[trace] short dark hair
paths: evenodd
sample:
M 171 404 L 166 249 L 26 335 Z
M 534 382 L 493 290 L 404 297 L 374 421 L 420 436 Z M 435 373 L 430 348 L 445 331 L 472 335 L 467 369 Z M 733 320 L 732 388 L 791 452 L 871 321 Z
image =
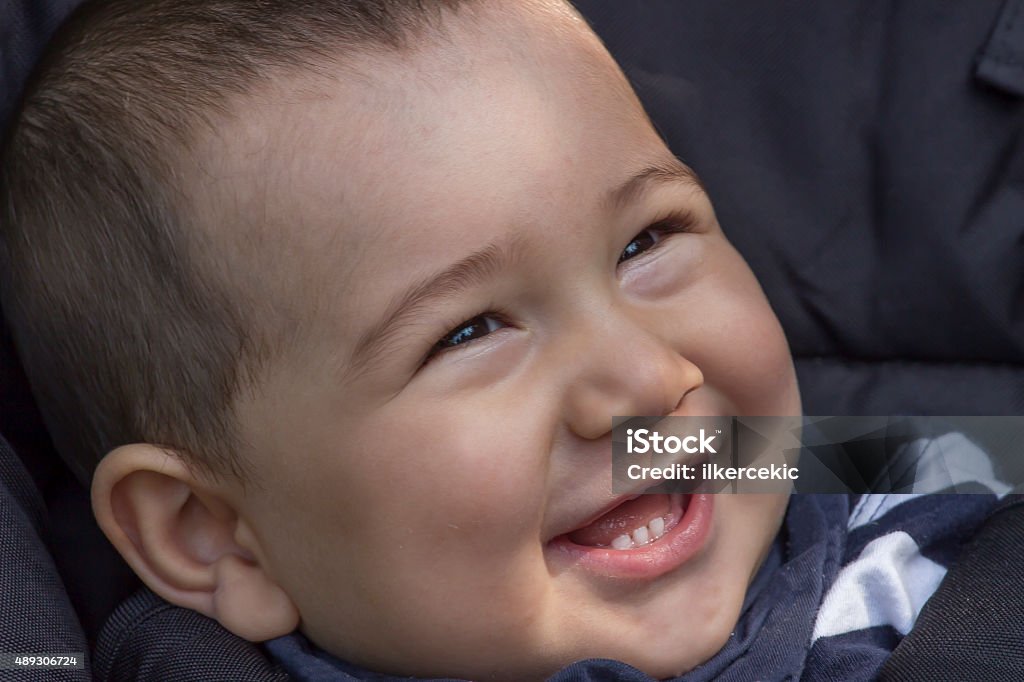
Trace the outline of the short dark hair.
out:
M 81 480 L 88 481 L 102 455 L 121 444 L 149 441 L 181 452 L 188 463 L 213 476 L 232 474 L 244 481 L 249 473 L 238 456 L 239 440 L 231 405 L 242 389 L 253 384 L 276 349 L 274 337 L 238 288 L 204 258 L 176 172 L 199 124 L 274 75 L 318 65 L 360 48 L 399 49 L 461 0 L 101 0 L 84 4 L 58 35 L 33 78 L 0 157 L 0 268 L 2 302 L 19 354 L 56 447 Z

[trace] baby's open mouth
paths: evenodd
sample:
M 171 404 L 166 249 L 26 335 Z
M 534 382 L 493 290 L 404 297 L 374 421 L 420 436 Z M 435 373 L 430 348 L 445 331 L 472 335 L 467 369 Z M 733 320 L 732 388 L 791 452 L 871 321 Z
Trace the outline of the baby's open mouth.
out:
M 567 534 L 569 540 L 578 545 L 619 550 L 628 550 L 647 545 L 656 541 L 677 525 L 684 514 L 689 497 L 682 494 L 644 494 L 624 501 L 589 524 Z
M 701 552 L 711 531 L 714 504 L 713 495 L 701 493 L 691 494 L 649 493 L 621 499 L 619 503 L 590 519 L 575 529 L 551 539 L 545 546 L 546 555 L 553 565 L 580 570 L 597 576 L 643 580 L 655 578 L 671 571 Z

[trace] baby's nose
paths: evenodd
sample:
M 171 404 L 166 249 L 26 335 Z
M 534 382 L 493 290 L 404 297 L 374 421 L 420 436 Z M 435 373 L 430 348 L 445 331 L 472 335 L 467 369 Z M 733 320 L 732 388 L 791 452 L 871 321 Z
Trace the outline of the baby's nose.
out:
M 582 438 L 591 439 L 599 438 L 610 431 L 612 416 L 661 416 L 679 409 L 686 395 L 703 385 L 704 376 L 697 366 L 669 344 L 653 336 L 638 332 L 628 335 L 627 341 L 617 337 L 595 339 L 588 352 L 581 355 L 578 371 L 568 391 L 565 418 L 571 430 Z

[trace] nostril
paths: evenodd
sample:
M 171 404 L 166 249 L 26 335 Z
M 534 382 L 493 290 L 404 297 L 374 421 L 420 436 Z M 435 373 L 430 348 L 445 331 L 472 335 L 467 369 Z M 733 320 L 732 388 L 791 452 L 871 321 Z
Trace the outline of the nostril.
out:
M 673 406 L 670 399 L 670 409 L 663 413 L 667 415 L 672 414 L 681 410 L 684 402 L 689 395 L 704 385 L 704 377 L 702 371 L 692 362 L 680 356 L 681 362 L 685 365 L 682 369 L 680 376 L 682 379 L 679 386 L 673 387 L 673 392 L 678 396 Z M 682 394 L 678 395 L 679 390 L 682 390 Z

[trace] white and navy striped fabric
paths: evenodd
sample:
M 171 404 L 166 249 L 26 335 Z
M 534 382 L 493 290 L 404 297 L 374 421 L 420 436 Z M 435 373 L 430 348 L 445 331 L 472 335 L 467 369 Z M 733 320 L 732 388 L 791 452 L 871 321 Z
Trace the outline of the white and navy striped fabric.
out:
M 739 622 L 725 646 L 707 662 L 673 682 L 735 682 L 797 680 L 816 682 L 873 680 L 900 639 L 913 628 L 918 615 L 963 547 L 1009 488 L 998 480 L 985 453 L 958 432 L 910 442 L 895 463 L 914 467 L 913 475 L 895 471 L 892 480 L 906 480 L 908 493 L 856 495 L 792 495 L 783 527 L 768 558 L 750 586 Z M 304 681 L 381 680 L 389 678 L 358 668 L 317 650 L 298 633 L 266 643 L 267 652 L 295 679 Z M 615 680 L 651 682 L 652 678 L 631 666 L 616 661 L 595 659 L 577 662 L 553 675 L 549 682 L 604 682 Z M 688 614 L 680 613 L 680 637 L 685 636 Z M 952 490 L 963 494 L 922 494 L 921 490 Z
M 859 497 L 848 518 L 843 564 L 827 592 L 815 617 L 804 680 L 873 679 L 885 656 L 913 627 L 922 607 L 938 587 L 962 547 L 998 501 L 1011 489 L 998 479 L 987 456 L 960 433 L 950 433 L 936 439 L 915 441 L 908 446 L 912 460 L 917 462 L 916 488 L 970 490 L 974 494 L 870 494 Z

